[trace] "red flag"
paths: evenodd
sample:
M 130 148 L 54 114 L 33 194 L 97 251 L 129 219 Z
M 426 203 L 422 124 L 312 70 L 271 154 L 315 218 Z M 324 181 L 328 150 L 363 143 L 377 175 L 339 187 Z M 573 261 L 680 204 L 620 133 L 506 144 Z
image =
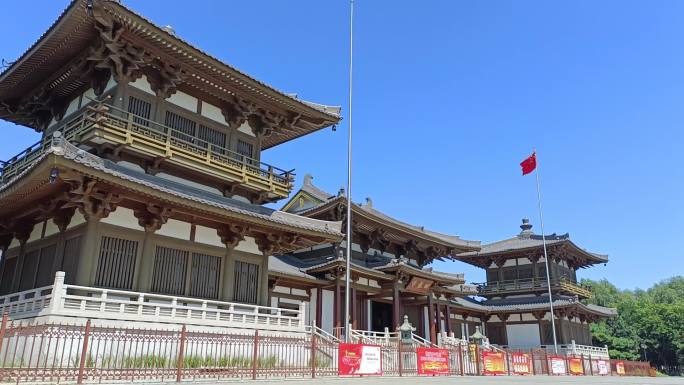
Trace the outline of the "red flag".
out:
M 520 165 L 522 169 L 522 175 L 525 175 L 530 173 L 536 169 L 536 152 L 533 153 L 533 154 L 521 162 Z

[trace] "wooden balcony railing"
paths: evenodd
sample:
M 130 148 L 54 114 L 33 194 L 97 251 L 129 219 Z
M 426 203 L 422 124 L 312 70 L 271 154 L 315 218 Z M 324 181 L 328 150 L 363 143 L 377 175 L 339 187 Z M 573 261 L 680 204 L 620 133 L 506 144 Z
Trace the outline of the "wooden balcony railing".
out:
M 547 287 L 547 281 L 543 278 L 532 278 L 528 279 L 520 279 L 482 283 L 478 284 L 480 294 L 494 294 L 514 292 L 519 292 L 545 290 Z M 577 295 L 584 298 L 591 298 L 592 294 L 589 289 L 566 278 L 551 279 L 551 285 L 552 289 L 559 289 L 564 292 L 570 294 Z
M 64 272 L 57 272 L 53 285 L 21 292 L 0 296 L 0 314 L 6 313 L 14 319 L 30 318 L 41 316 L 56 316 L 136 322 L 190 324 L 196 325 L 284 331 L 305 331 L 305 306 L 304 302 L 295 310 L 254 305 L 157 294 L 71 285 L 64 283 Z
M 257 192 L 267 192 L 278 198 L 287 197 L 292 189 L 293 171 L 286 171 L 200 139 L 169 127 L 116 108 L 107 104 L 100 103 L 86 107 L 82 113 L 66 121 L 55 129 L 61 131 L 65 139 L 76 144 L 80 143 L 124 145 L 134 152 L 155 158 L 163 158 L 192 170 L 201 172 L 237 183 Z M 50 136 L 45 140 L 41 141 L 2 163 L 0 183 L 4 183 L 20 173 L 50 147 Z

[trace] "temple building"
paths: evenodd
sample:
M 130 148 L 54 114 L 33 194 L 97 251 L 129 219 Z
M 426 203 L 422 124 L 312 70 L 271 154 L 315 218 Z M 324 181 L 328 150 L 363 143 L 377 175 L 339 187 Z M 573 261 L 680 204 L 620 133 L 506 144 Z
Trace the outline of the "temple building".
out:
M 370 332 L 394 331 L 405 315 L 417 329 L 416 334 L 437 343 L 437 333 L 451 331 L 446 315 L 451 313 L 452 299 L 476 293 L 476 287 L 466 284 L 463 275 L 435 271 L 424 266 L 435 260 L 453 260 L 457 254 L 479 250 L 479 242 L 464 240 L 456 236 L 443 234 L 402 222 L 374 208 L 371 198 L 364 204 L 352 204 L 352 228 L 351 303 L 350 321 L 352 329 Z M 301 300 L 310 301 L 315 323 L 327 331 L 339 334 L 344 325 L 344 282 L 346 273 L 345 244 L 332 242 L 299 250 L 272 258 L 271 269 L 278 269 L 283 274 L 273 278 L 272 307 L 277 301 L 287 300 L 293 289 L 306 290 L 309 294 Z M 313 185 L 311 176 L 307 174 L 302 187 L 284 207 L 283 211 L 318 220 L 346 222 L 347 199 L 342 189 L 336 196 L 326 192 Z
M 303 307 L 286 310 L 269 307 L 269 256 L 341 241 L 341 222 L 301 216 L 261 206 L 287 197 L 292 190 L 293 170 L 263 163 L 261 151 L 338 123 L 341 108 L 308 102 L 278 91 L 181 40 L 170 27 L 160 27 L 114 0 L 74 0 L 40 39 L 0 74 L 0 119 L 41 132 L 42 140 L 3 163 L 0 179 L 0 310 L 14 318 L 69 317 L 130 321 L 143 321 L 286 330 L 303 330 L 305 316 Z
M 478 284 L 478 296 L 485 299 L 463 298 L 453 298 L 457 305 L 453 306 L 452 322 L 459 323 L 468 321 L 482 324 L 491 344 L 516 348 L 529 348 L 553 345 L 550 310 L 542 236 L 534 233 L 528 219 L 523 219 L 520 233 L 511 238 L 483 245 L 481 250 L 461 253 L 456 257 L 462 261 L 486 270 L 486 282 Z M 592 296 L 591 289 L 578 283 L 576 274 L 578 269 L 607 263 L 608 256 L 587 251 L 576 245 L 567 233 L 562 235 L 551 234 L 546 236 L 547 250 L 557 341 L 561 345 L 592 345 L 589 324 L 603 318 L 616 316 L 616 310 L 581 302 Z M 464 327 L 463 336 L 469 335 Z M 451 329 L 458 331 L 458 326 Z

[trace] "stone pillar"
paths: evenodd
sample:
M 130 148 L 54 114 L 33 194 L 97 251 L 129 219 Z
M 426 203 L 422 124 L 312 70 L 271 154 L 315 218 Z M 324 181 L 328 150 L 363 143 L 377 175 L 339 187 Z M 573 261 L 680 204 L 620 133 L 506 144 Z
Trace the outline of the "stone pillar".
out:
M 100 218 L 96 217 L 90 217 L 87 220 L 82 238 L 81 247 L 77 264 L 76 275 L 74 278 L 74 284 L 82 286 L 92 286 L 98 257 L 97 253 L 99 245 L 99 222 Z
M 261 275 L 259 285 L 259 294 L 260 292 L 259 301 L 260 306 L 271 306 L 268 302 L 269 288 L 268 280 L 269 272 L 269 255 L 265 256 L 262 264 Z

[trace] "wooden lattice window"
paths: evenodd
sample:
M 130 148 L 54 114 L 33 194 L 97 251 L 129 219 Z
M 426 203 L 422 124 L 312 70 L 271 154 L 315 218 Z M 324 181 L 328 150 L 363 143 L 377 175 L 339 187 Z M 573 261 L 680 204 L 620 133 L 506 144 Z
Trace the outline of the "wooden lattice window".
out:
M 216 256 L 198 253 L 192 253 L 192 260 L 189 295 L 195 297 L 208 298 L 217 299 L 219 290 L 219 275 L 221 258 Z
M 195 137 L 196 122 L 192 120 L 176 113 L 170 111 L 166 111 L 165 118 L 165 125 L 173 129 L 171 135 L 174 137 L 193 144 Z
M 173 295 L 185 295 L 185 286 L 188 256 L 188 251 L 175 249 L 159 246 L 156 247 L 151 290 L 154 292 Z
M 238 139 L 237 143 L 236 152 L 239 154 L 249 158 L 253 158 L 253 144 L 249 142 Z
M 138 242 L 130 240 L 119 238 L 103 236 L 101 242 L 95 282 L 95 286 L 122 289 L 132 289 L 135 265 L 138 247 Z
M 70 284 L 74 284 L 76 276 L 79 255 L 80 253 L 81 236 L 77 236 L 66 240 L 64 246 L 64 252 L 62 262 L 61 270 L 65 272 L 65 283 Z
M 197 143 L 205 148 L 209 145 L 213 145 L 212 151 L 219 152 L 221 153 L 223 149 L 225 149 L 226 138 L 226 134 L 218 130 L 212 129 L 201 124 L 198 126 L 197 137 L 201 140 Z
M 241 261 L 235 261 L 234 282 L 234 300 L 238 302 L 256 304 L 258 296 L 258 284 L 260 279 L 259 270 L 259 265 Z
M 138 124 L 146 126 L 149 126 L 149 120 L 151 115 L 151 111 L 152 105 L 148 102 L 130 95 L 128 102 L 128 112 L 134 115 L 133 117 L 133 121 Z
M 19 291 L 28 290 L 34 288 L 36 269 L 39 261 L 40 255 L 40 250 L 36 249 L 28 252 L 24 255 L 23 267 L 21 271 L 21 275 L 19 287 Z
M 12 285 L 12 282 L 14 274 L 18 259 L 16 256 L 15 258 L 7 259 L 4 264 L 4 268 L 2 272 L 2 279 L 0 282 L 0 294 L 4 295 L 10 293 Z M 4 258 L 4 256 L 1 257 Z
M 526 265 L 524 266 L 519 266 L 518 269 L 518 278 L 521 279 L 529 279 L 533 278 L 533 266 L 531 265 Z
M 50 285 L 54 282 L 54 276 L 55 272 L 54 265 L 54 260 L 57 248 L 55 244 L 44 247 L 40 249 L 40 258 L 37 269 L 35 287 L 42 287 Z

